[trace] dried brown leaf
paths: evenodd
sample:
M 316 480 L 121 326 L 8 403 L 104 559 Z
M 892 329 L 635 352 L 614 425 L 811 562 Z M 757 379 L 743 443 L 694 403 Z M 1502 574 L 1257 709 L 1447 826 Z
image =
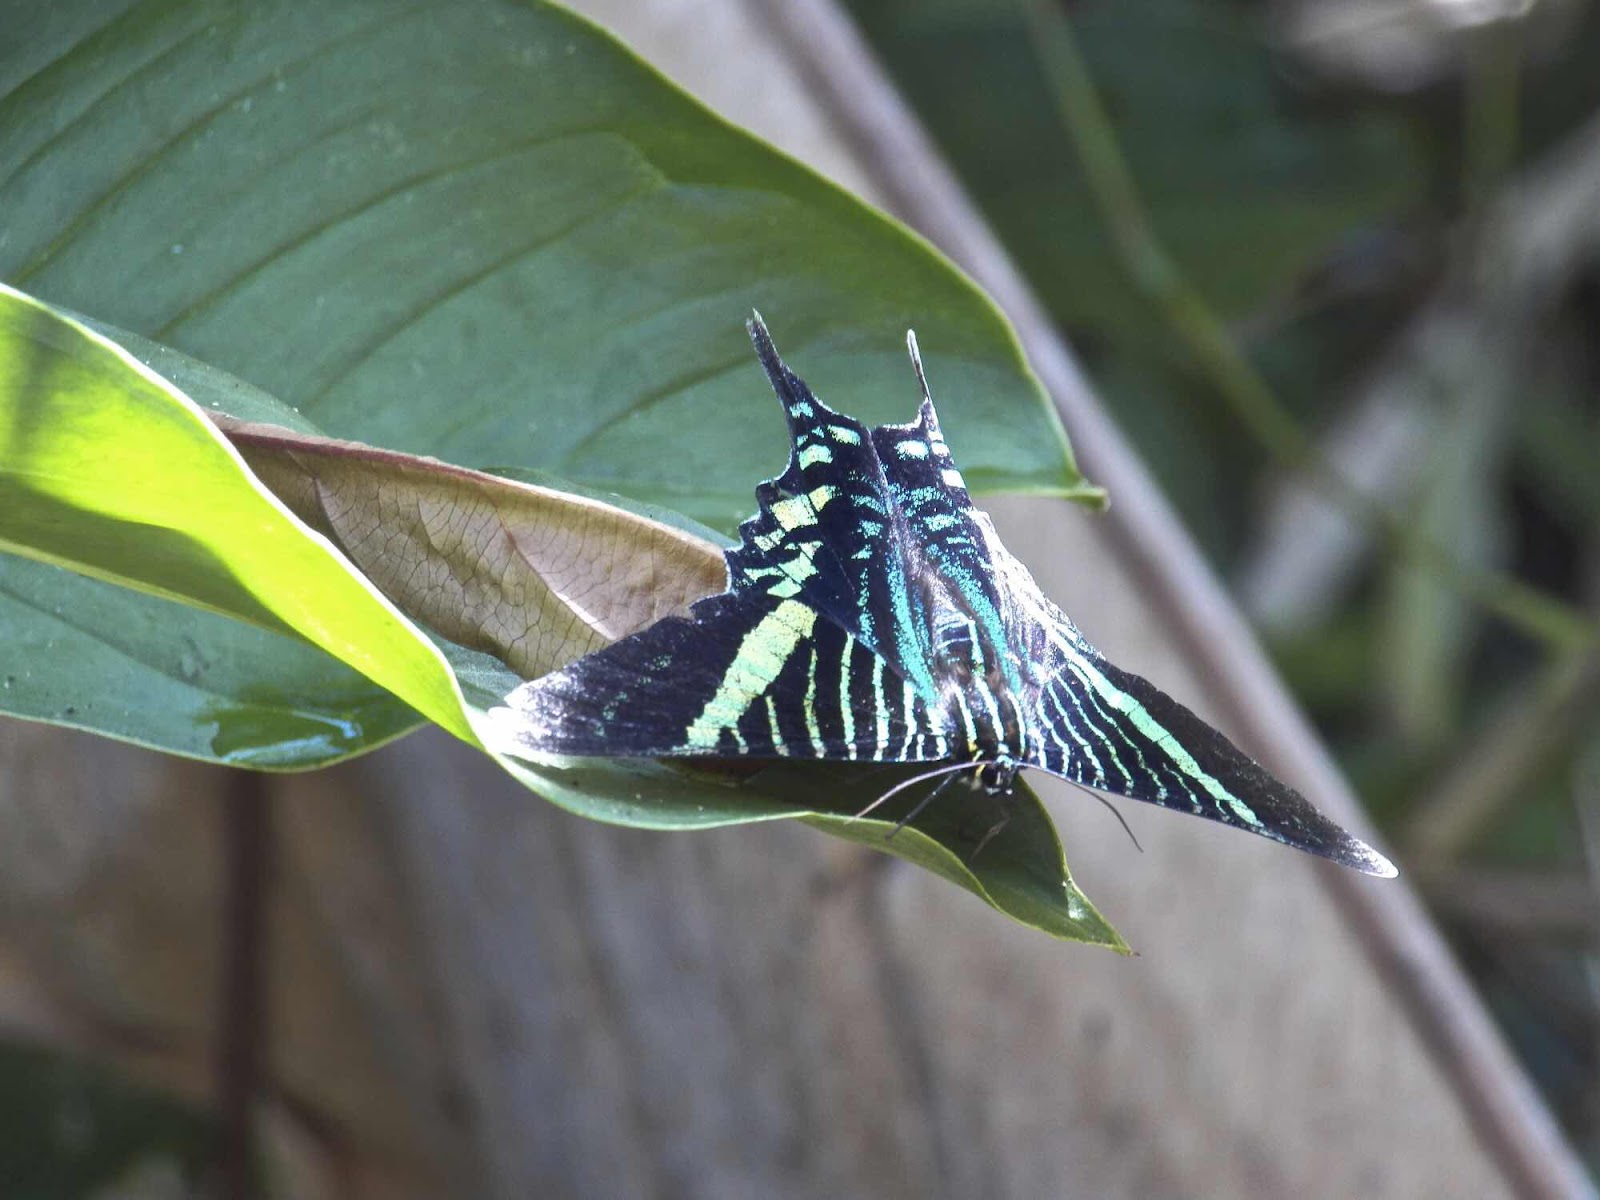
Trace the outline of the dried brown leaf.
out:
M 681 530 L 590 498 L 501 478 L 438 460 L 212 415 L 260 480 L 300 518 L 335 542 L 356 567 L 405 613 L 453 642 L 494 655 L 525 678 L 536 677 L 652 623 L 725 586 L 724 562 L 717 546 Z

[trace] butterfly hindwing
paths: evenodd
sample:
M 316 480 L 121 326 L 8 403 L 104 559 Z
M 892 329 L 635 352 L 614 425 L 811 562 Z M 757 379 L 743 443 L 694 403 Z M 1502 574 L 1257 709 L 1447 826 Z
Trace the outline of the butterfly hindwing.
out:
M 756 593 L 722 593 L 695 604 L 687 617 L 671 617 L 516 690 L 506 700 L 514 715 L 513 736 L 529 750 L 569 756 L 658 757 L 698 755 L 911 761 L 938 760 L 950 754 L 947 742 L 918 696 L 889 665 L 846 631 L 805 605 Z
M 1393 870 L 1389 864 L 1233 745 L 1224 735 L 1142 677 L 1119 668 L 1099 655 L 1062 615 L 1060 633 L 1050 641 L 1056 661 L 1038 700 L 1034 765 L 1078 783 L 1216 821 L 1374 874 Z

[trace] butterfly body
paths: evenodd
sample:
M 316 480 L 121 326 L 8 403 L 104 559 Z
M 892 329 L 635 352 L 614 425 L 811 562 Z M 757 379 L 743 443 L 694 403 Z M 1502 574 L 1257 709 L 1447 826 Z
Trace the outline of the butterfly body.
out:
M 757 513 L 740 526 L 740 543 L 727 551 L 728 589 L 510 694 L 505 712 L 516 745 L 534 753 L 650 758 L 703 755 L 971 765 L 978 785 L 995 794 L 1008 792 L 1019 770 L 1030 768 L 1247 830 L 1377 875 L 1395 873 L 1386 859 L 1341 829 L 1179 703 L 1103 658 L 1001 543 L 989 517 L 974 507 L 939 426 L 913 338 L 908 340 L 923 394 L 916 421 L 870 428 L 824 405 L 784 366 L 758 316 L 749 326 L 759 357 L 788 420 L 792 454 L 786 471 L 756 488 Z

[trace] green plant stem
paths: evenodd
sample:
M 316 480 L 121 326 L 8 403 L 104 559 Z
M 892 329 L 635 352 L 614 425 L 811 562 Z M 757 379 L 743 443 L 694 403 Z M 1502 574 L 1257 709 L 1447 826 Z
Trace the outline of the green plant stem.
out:
M 1582 612 L 1506 574 L 1468 568 L 1443 548 L 1414 531 L 1400 517 L 1355 487 L 1329 464 L 1250 361 L 1239 350 L 1228 329 L 1186 277 L 1158 238 L 1059 0 L 1017 0 L 1064 125 L 1118 255 L 1133 282 L 1155 306 L 1239 420 L 1281 466 L 1303 472 L 1373 532 L 1387 548 L 1427 568 L 1511 626 L 1566 653 L 1600 643 L 1600 627 Z

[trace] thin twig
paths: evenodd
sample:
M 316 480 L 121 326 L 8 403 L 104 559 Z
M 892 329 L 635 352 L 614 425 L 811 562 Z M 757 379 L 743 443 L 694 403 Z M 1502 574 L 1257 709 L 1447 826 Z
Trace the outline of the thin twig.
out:
M 1152 301 L 1219 394 L 1251 434 L 1283 467 L 1302 471 L 1368 527 L 1393 551 L 1426 568 L 1505 622 L 1565 653 L 1600 643 L 1600 628 L 1566 603 L 1506 574 L 1468 567 L 1346 479 L 1324 459 L 1313 442 L 1236 345 L 1227 328 L 1184 275 L 1157 235 L 1078 47 L 1069 19 L 1056 0 L 1017 0 L 1070 140 L 1118 255 L 1134 284 Z

